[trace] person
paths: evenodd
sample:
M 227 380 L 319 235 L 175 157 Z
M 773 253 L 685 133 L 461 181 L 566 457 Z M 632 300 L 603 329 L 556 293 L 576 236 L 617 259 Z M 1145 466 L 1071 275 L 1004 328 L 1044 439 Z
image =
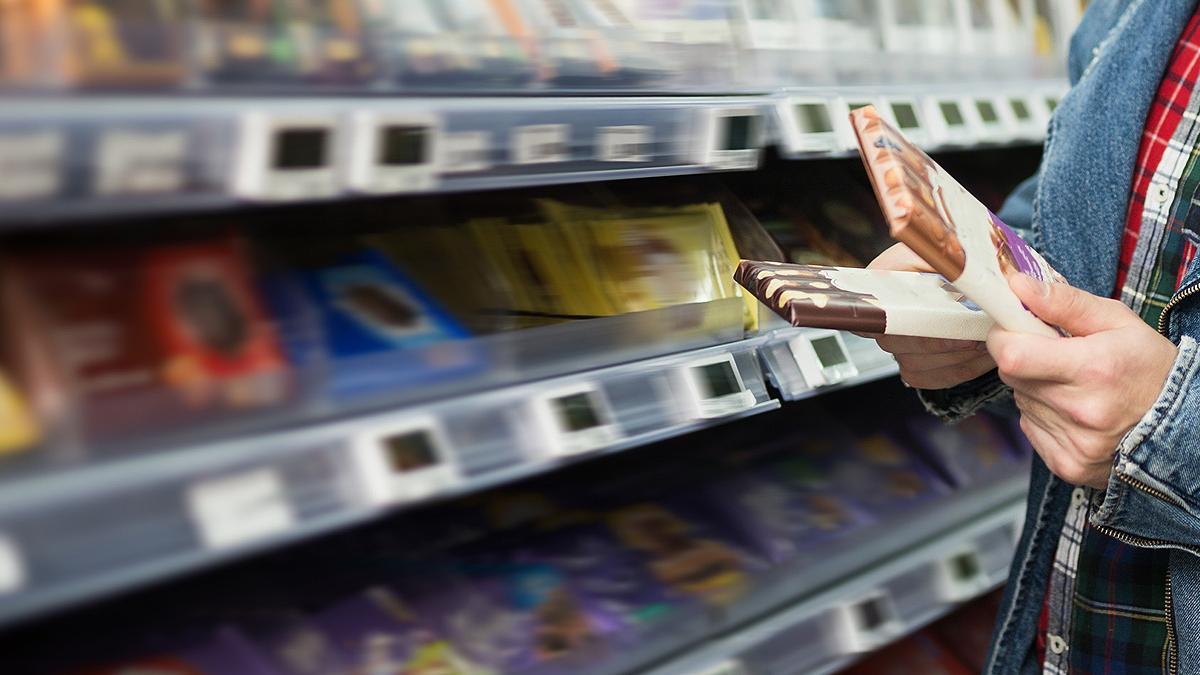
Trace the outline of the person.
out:
M 1068 66 L 1072 87 L 1051 118 L 1039 173 L 1018 187 L 999 215 L 1019 230 L 1071 284 L 1045 284 L 1020 274 L 1008 280 L 1014 293 L 1040 318 L 1069 332 L 1072 337 L 1048 338 L 994 329 L 985 343 L 878 336 L 879 345 L 896 356 L 904 382 L 915 388 L 929 410 L 952 422 L 988 406 L 1015 406 L 1020 424 L 1035 449 L 1026 522 L 1011 569 L 985 670 L 989 673 L 1200 673 L 1200 354 L 1196 339 L 1200 334 L 1200 208 L 1194 200 L 1200 181 L 1200 14 L 1195 0 L 1093 0 L 1071 41 Z M 870 266 L 885 269 L 929 270 L 913 253 L 899 244 L 881 254 Z

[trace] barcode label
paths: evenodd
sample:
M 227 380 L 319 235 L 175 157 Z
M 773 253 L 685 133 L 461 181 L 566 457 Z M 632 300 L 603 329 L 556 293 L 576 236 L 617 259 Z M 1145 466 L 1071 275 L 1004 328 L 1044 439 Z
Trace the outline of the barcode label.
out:
M 181 131 L 145 132 L 122 130 L 105 132 L 100 141 L 97 152 L 97 177 L 95 185 L 96 192 L 103 195 L 124 194 L 161 193 L 179 191 L 185 186 L 185 166 L 187 146 L 187 134 Z
M 50 131 L 0 134 L 0 199 L 33 199 L 51 196 L 58 192 L 61 182 L 60 168 L 64 142 L 61 133 Z
M 479 131 L 460 132 L 446 133 L 440 138 L 444 161 L 444 172 L 449 173 L 463 173 L 485 171 L 491 167 L 489 141 L 490 137 L 487 132 Z
M 569 160 L 569 126 L 564 124 L 546 124 L 520 127 L 514 130 L 512 138 L 512 156 L 515 164 L 530 164 L 563 162 Z
M 188 488 L 186 498 L 190 515 L 207 547 L 220 548 L 244 543 L 284 531 L 294 525 L 295 517 L 288 501 L 284 484 L 278 473 L 267 467 L 198 482 Z
M 597 133 L 597 160 L 608 162 L 643 162 L 649 160 L 652 138 L 652 132 L 651 127 L 642 125 L 602 126 Z
M 25 586 L 26 578 L 24 563 L 16 543 L 6 535 L 0 534 L 0 594 L 11 593 L 19 590 Z

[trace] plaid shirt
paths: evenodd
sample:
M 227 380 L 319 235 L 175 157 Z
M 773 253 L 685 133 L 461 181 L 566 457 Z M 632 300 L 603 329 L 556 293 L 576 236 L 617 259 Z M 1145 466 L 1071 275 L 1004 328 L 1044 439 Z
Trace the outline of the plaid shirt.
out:
M 1043 674 L 1115 672 L 1130 674 L 1168 672 L 1172 646 L 1167 624 L 1168 551 L 1130 546 L 1090 526 L 1089 516 L 1099 505 L 1102 495 L 1089 488 L 1077 488 L 1068 507 L 1042 614 Z M 1178 40 L 1145 124 L 1132 187 L 1114 293 L 1153 327 L 1180 282 L 1188 264 L 1195 256 L 1200 235 L 1200 208 L 1192 209 L 1200 182 L 1200 96 L 1193 96 L 1200 73 L 1200 7 Z

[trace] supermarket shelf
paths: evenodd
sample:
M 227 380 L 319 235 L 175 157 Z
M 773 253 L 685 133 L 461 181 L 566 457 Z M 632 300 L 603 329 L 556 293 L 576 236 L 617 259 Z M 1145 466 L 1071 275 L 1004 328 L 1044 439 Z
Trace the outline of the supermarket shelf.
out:
M 779 407 L 768 395 L 757 353 L 762 339 L 755 338 L 427 403 L 390 412 L 170 450 L 8 480 L 0 496 L 0 623 L 9 623 L 53 609 L 360 522 L 402 506 L 473 491 L 552 469 L 575 460 L 619 451 Z
M 804 344 L 832 336 L 831 331 L 788 327 L 769 331 L 760 352 L 769 381 L 784 400 L 795 401 L 813 397 L 832 391 L 861 385 L 897 375 L 900 370 L 891 355 L 881 350 L 873 340 L 844 332 L 837 334 L 836 343 L 838 350 L 845 358 L 831 370 L 819 362 L 815 353 L 804 349 Z
M 0 115 L 0 203 L 6 208 L 1 227 L 29 226 L 69 219 L 107 219 L 130 215 L 180 214 L 240 205 L 466 191 L 757 168 L 763 148 L 776 145 L 787 158 L 849 156 L 857 150 L 846 116 L 851 106 L 873 102 L 911 138 L 931 150 L 1041 141 L 1049 114 L 1066 87 L 1060 80 L 1021 80 L 981 89 L 980 84 L 874 88 L 791 89 L 757 96 L 410 98 L 360 97 L 255 98 L 145 97 L 6 99 Z
M 724 633 L 692 647 L 678 649 L 676 657 L 642 671 L 648 675 L 693 675 L 697 673 L 741 673 L 746 675 L 832 673 L 864 653 L 925 626 L 963 602 L 994 589 L 1005 580 L 1022 520 L 1027 479 L 1019 475 L 998 483 L 966 490 L 936 503 L 922 513 L 912 515 L 883 532 L 873 531 L 869 539 L 841 542 L 836 550 L 824 551 L 800 572 L 785 569 L 778 585 L 766 584 L 755 594 L 765 603 L 794 598 L 786 606 L 758 615 L 754 600 L 739 604 L 726 619 Z

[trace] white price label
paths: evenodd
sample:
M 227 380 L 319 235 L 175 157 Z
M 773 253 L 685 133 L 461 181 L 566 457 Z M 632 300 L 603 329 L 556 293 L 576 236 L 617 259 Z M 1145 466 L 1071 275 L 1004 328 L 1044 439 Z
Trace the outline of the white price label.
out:
M 490 135 L 483 131 L 465 131 L 444 134 L 441 139 L 444 162 L 444 172 L 449 173 L 463 173 L 484 171 L 491 168 L 490 153 Z
M 98 146 L 96 191 L 101 195 L 159 193 L 178 191 L 185 187 L 185 167 L 187 147 L 187 135 L 185 131 L 177 130 L 154 132 L 115 130 L 104 133 Z
M 569 136 L 569 126 L 564 124 L 544 124 L 519 127 L 512 132 L 512 156 L 514 164 L 530 164 L 563 162 L 568 160 L 570 155 Z
M 643 125 L 602 126 L 597 133 L 597 159 L 606 162 L 643 162 L 648 160 L 652 141 L 652 131 L 651 127 Z
M 33 199 L 51 196 L 59 190 L 61 182 L 60 165 L 64 142 L 62 134 L 52 131 L 0 134 L 0 199 Z
M 294 524 L 295 517 L 287 498 L 284 484 L 277 472 L 267 467 L 198 482 L 189 487 L 186 495 L 188 510 L 206 546 L 216 548 L 231 546 L 261 538 L 286 530 Z
M 729 659 L 693 672 L 689 675 L 747 675 L 747 671 L 741 662 L 735 659 Z
M 18 547 L 12 539 L 5 535 L 0 534 L 0 594 L 15 592 L 25 586 L 26 576 L 24 563 Z

